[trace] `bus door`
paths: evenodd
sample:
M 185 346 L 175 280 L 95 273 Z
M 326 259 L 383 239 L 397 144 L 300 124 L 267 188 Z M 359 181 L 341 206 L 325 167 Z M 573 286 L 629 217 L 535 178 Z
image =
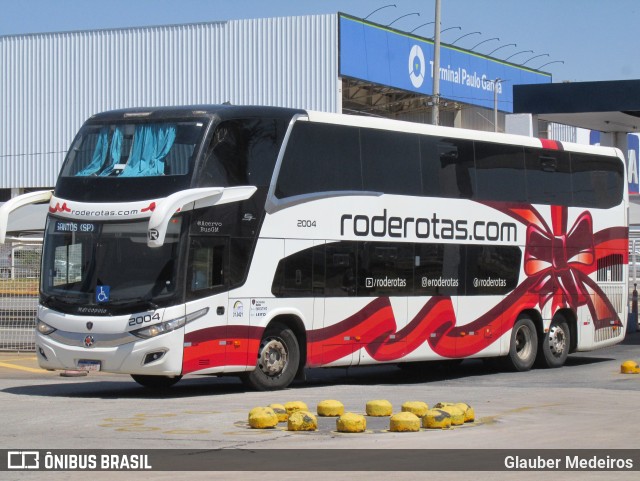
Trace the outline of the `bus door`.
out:
M 358 340 L 358 314 L 369 299 L 360 299 L 356 298 L 357 290 L 357 244 L 353 242 L 341 242 L 324 244 L 324 280 L 323 285 L 324 309 L 324 316 L 322 326 L 322 334 L 317 344 L 320 353 L 316 353 L 315 358 L 319 358 L 322 365 L 341 366 L 349 366 L 353 363 L 354 353 L 359 349 Z
M 187 276 L 187 317 L 192 316 L 196 318 L 186 325 L 183 367 L 183 374 L 205 370 L 212 373 L 224 372 L 224 367 L 227 363 L 227 345 L 229 341 L 228 322 L 234 311 L 229 309 L 228 288 L 229 268 L 228 237 L 192 236 L 190 242 Z

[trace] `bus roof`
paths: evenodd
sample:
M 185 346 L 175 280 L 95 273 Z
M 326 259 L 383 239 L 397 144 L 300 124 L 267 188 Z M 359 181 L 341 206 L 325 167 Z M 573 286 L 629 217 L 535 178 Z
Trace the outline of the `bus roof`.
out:
M 213 105 L 198 105 L 131 108 L 114 110 L 98 113 L 90 117 L 89 121 L 116 121 L 138 119 L 151 119 L 160 120 L 170 118 L 199 118 L 216 116 L 223 120 L 242 117 L 261 117 L 290 118 L 297 114 L 307 114 L 304 110 L 279 107 L 263 106 L 240 106 L 224 104 Z
M 549 141 L 535 137 L 440 126 L 376 117 L 357 115 L 350 115 L 281 107 L 249 105 L 245 106 L 225 104 L 197 105 L 130 108 L 101 112 L 92 116 L 88 121 L 119 121 L 145 118 L 159 120 L 170 118 L 198 118 L 216 116 L 222 120 L 245 117 L 271 117 L 289 119 L 297 114 L 308 116 L 309 120 L 314 122 L 329 123 L 430 135 L 440 135 L 459 138 L 550 149 L 619 157 L 624 158 L 620 150 L 613 147 L 604 147 L 562 142 Z

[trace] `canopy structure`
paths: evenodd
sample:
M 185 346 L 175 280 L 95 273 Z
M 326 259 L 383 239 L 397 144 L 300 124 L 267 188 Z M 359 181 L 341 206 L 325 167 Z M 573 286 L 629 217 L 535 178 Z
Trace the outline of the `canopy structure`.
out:
M 629 133 L 640 132 L 640 80 L 626 80 L 622 81 L 610 81 L 514 85 L 514 113 L 530 113 L 543 120 L 609 133 Z

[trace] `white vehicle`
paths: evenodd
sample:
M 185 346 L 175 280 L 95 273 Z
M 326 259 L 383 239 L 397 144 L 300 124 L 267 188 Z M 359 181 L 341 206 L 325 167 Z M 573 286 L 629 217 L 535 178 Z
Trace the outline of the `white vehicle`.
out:
M 36 346 L 40 366 L 49 369 L 88 369 L 130 374 L 140 384 L 153 387 L 169 386 L 188 374 L 238 374 L 256 389 L 283 389 L 306 368 L 502 356 L 517 370 L 529 370 L 536 360 L 549 368 L 563 365 L 569 353 L 612 345 L 623 340 L 626 325 L 628 236 L 626 179 L 623 157 L 617 149 L 564 144 L 546 140 L 361 117 L 265 107 L 197 106 L 114 111 L 95 115 L 87 121 L 72 144 L 54 192 L 34 193 L 8 201 L 0 212 L 0 238 L 9 212 L 25 203 L 50 201 L 44 244 Z

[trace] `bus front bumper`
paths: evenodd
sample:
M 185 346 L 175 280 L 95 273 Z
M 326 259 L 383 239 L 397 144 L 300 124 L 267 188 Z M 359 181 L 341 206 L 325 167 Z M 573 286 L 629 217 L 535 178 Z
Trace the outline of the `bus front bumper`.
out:
M 148 339 L 142 339 L 129 336 L 133 339 L 106 340 L 99 334 L 93 335 L 69 333 L 67 337 L 55 336 L 55 332 L 47 336 L 36 331 L 36 353 L 40 368 L 51 370 L 78 370 L 101 371 L 113 373 L 174 376 L 180 375 L 182 371 L 184 328 Z M 81 342 L 77 339 L 69 339 L 82 336 Z

